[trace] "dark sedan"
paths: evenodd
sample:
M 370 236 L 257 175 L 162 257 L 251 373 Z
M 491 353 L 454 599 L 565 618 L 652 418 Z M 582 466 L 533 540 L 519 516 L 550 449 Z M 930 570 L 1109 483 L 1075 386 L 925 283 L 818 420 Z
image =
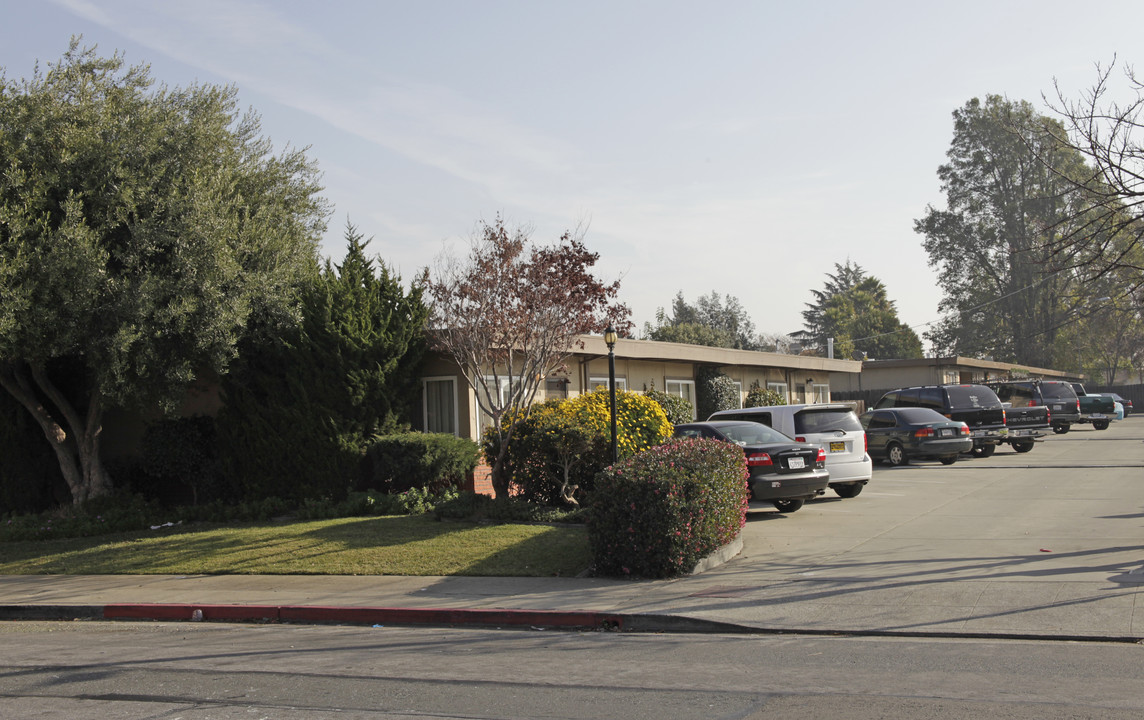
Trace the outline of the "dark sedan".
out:
M 768 502 L 784 513 L 793 512 L 801 508 L 806 500 L 824 493 L 829 481 L 829 474 L 825 466 L 825 451 L 817 445 L 795 441 L 780 432 L 760 423 L 741 421 L 711 421 L 675 425 L 674 436 L 678 438 L 710 438 L 738 445 L 744 449 L 749 473 L 748 484 L 751 500 Z
M 959 454 L 973 450 L 973 440 L 968 427 L 964 422 L 954 421 L 931 409 L 918 407 L 900 407 L 868 411 L 859 418 L 866 431 L 869 455 L 876 459 L 882 459 L 894 466 L 906 465 L 912 458 L 937 459 L 944 464 L 953 464 L 957 459 Z

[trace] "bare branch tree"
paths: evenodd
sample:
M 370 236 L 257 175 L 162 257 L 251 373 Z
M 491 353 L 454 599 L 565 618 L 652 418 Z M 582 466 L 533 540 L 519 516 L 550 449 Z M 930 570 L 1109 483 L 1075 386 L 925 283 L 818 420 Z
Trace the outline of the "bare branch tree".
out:
M 563 369 L 572 352 L 583 345 L 580 335 L 601 332 L 610 321 L 622 334 L 630 331 L 629 308 L 616 302 L 620 283 L 603 284 L 590 271 L 600 256 L 587 250 L 582 241 L 583 229 L 567 232 L 552 246 L 535 246 L 530 241 L 531 228 L 519 227 L 510 230 L 499 214 L 492 224 L 482 222 L 471 241 L 469 255 L 463 261 L 446 252 L 438 259 L 432 276 L 427 269 L 423 279 L 431 312 L 432 344 L 455 360 L 475 394 L 479 408 L 493 421 L 489 432 L 497 433 L 497 456 L 489 459 L 493 485 L 498 498 L 508 497 L 508 479 L 503 468 L 514 429 L 525 417 L 547 377 Z
M 1055 99 L 1046 98 L 1045 102 L 1062 122 L 1044 123 L 1044 130 L 1059 142 L 1080 154 L 1089 166 L 1088 173 L 1080 176 L 1064 173 L 1060 175 L 1083 191 L 1083 203 L 1076 207 L 1065 228 L 1051 248 L 1057 267 L 1082 269 L 1091 277 L 1099 277 L 1122 270 L 1129 271 L 1122 275 L 1129 283 L 1126 293 L 1144 283 L 1144 142 L 1144 82 L 1137 77 L 1132 67 L 1125 67 L 1123 72 L 1133 98 L 1124 103 L 1112 99 L 1112 80 L 1116 57 L 1107 67 L 1096 64 L 1097 80 L 1075 100 L 1069 98 L 1054 80 Z M 1040 158 L 1052 168 L 1051 158 Z

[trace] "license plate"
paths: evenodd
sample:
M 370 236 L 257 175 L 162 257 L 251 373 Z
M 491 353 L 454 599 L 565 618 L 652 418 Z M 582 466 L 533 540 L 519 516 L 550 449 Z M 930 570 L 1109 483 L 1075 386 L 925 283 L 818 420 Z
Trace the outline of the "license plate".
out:
M 944 428 L 940 430 L 939 436 L 944 437 L 954 436 L 954 430 L 949 428 Z
M 1105 415 L 1101 413 L 1095 413 L 1090 416 L 1090 417 L 1094 419 L 1104 419 Z
M 830 452 L 845 452 L 846 447 L 844 442 L 838 441 L 834 441 L 829 443 Z
M 803 458 L 799 457 L 793 457 L 788 459 L 788 467 L 791 469 L 801 469 L 805 468 L 805 462 Z

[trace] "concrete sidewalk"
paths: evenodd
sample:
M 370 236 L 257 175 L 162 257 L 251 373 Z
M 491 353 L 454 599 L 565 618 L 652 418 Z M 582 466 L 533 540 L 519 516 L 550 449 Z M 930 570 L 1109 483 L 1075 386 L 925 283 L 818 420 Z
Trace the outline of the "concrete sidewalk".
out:
M 883 577 L 820 578 L 809 572 L 778 573 L 744 557 L 703 574 L 669 581 L 632 581 L 586 578 L 262 576 L 0 576 L 0 619 L 128 619 L 462 626 L 586 628 L 658 632 L 732 632 L 1084 639 L 1136 642 L 1144 640 L 1144 571 L 1138 569 L 1102 581 L 1077 578 L 893 581 Z

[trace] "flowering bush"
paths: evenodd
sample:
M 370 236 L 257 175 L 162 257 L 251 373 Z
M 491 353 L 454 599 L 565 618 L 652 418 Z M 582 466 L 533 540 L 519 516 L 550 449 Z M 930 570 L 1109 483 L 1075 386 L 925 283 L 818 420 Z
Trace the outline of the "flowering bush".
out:
M 588 528 L 596 572 L 605 575 L 633 575 L 647 577 L 671 577 L 690 572 L 700 559 L 733 540 L 744 526 L 748 500 L 746 480 L 748 476 L 744 455 L 740 447 L 706 438 L 670 442 L 626 459 L 601 473 L 596 479 Z
M 577 493 L 582 495 L 591 490 L 596 474 L 610 463 L 610 395 L 605 389 L 566 400 L 551 400 L 532 406 L 527 419 L 518 424 L 510 441 L 510 452 L 505 466 L 515 489 L 516 496 L 539 504 L 555 506 L 578 504 Z M 637 393 L 617 391 L 617 449 L 619 457 L 624 458 L 661 443 L 671 435 L 673 429 L 662 408 L 656 402 Z M 486 433 L 482 444 L 488 457 L 494 456 L 498 450 L 496 433 Z

